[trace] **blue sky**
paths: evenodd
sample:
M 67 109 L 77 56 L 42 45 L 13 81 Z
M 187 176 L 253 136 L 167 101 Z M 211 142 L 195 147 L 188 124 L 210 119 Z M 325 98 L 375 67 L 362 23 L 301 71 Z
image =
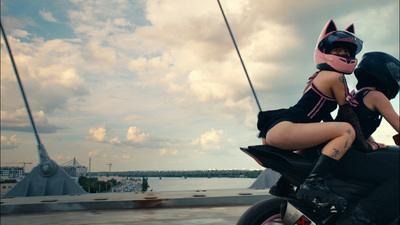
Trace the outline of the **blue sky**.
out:
M 126 1 L 122 0 L 97 1 L 77 0 L 16 1 L 1 0 L 1 15 L 30 104 L 43 142 L 51 158 L 61 165 L 74 157 L 87 166 L 91 156 L 92 171 L 107 171 L 109 161 L 113 164 L 112 169 L 117 171 L 140 170 L 248 169 L 260 168 L 252 159 L 240 151 L 238 147 L 260 144 L 255 124 L 258 110 L 217 3 L 213 0 Z M 370 0 L 344 1 L 263 1 L 221 0 L 225 11 L 263 110 L 289 107 L 298 101 L 308 77 L 316 71 L 313 59 L 315 43 L 324 25 L 332 18 L 340 30 L 354 22 L 357 36 L 364 41 L 364 48 L 358 57 L 369 51 L 384 51 L 399 59 L 399 2 L 395 0 L 380 2 Z M 1 62 L 1 162 L 33 161 L 28 170 L 38 163 L 36 144 L 10 62 L 2 39 Z M 377 141 L 392 144 L 391 136 L 396 132 L 384 122 L 374 136 Z M 355 79 L 350 74 L 347 78 L 350 89 L 355 89 Z M 399 97 L 391 101 L 399 113 Z

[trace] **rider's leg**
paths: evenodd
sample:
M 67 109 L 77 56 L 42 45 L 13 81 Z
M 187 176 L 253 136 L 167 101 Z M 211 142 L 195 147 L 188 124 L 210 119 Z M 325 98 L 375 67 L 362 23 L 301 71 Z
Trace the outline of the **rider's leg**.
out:
M 297 194 L 298 197 L 303 199 L 312 200 L 317 197 L 321 201 L 333 204 L 346 204 L 346 200 L 331 192 L 329 188 L 325 184 L 324 180 L 332 168 L 336 166 L 337 162 L 345 153 L 354 141 L 355 135 L 354 129 L 347 123 L 330 122 L 325 123 L 296 124 L 289 122 L 281 122 L 268 131 L 266 138 L 267 144 L 283 149 L 299 149 L 307 148 L 326 142 L 328 142 L 322 150 L 322 153 L 317 160 L 313 169 L 305 181 L 301 186 Z
M 337 195 L 331 191 L 329 187 L 325 184 L 325 180 L 327 179 L 330 172 L 333 168 L 337 165 L 338 161 L 328 156 L 321 154 L 314 165 L 313 169 L 305 180 L 301 185 L 296 195 L 298 198 L 307 200 L 312 202 L 316 198 L 323 203 L 330 203 L 330 204 L 343 206 L 347 204 L 347 200 L 344 198 Z
M 288 122 L 289 121 L 283 121 L 273 127 L 267 132 L 266 139 L 266 144 L 285 150 L 296 150 L 309 148 L 327 142 L 329 143 L 323 148 L 322 153 L 337 160 L 341 158 L 354 141 L 355 135 L 354 130 L 350 124 L 342 122 L 309 123 L 304 124 Z

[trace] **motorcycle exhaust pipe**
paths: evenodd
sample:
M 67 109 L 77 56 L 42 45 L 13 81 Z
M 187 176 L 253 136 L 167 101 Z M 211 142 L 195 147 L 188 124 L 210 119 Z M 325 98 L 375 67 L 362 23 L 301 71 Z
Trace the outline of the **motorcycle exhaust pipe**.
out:
M 286 200 L 283 200 L 281 204 L 281 217 L 284 224 L 293 225 L 291 224 L 295 224 L 315 225 L 317 224 L 313 221 L 302 212 L 296 207 Z

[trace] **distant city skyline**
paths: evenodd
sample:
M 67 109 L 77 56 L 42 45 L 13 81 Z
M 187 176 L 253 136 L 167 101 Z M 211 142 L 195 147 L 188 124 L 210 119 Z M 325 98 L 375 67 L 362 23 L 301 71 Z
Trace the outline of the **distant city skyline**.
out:
M 65 0 L 21 1 L 1 0 L 1 20 L 6 30 L 25 89 L 43 143 L 50 157 L 60 165 L 76 157 L 78 161 L 87 166 L 91 156 L 91 171 L 108 171 L 108 163 L 112 163 L 112 171 L 161 170 L 256 169 L 261 168 L 253 159 L 240 151 L 239 147 L 261 144 L 256 126 L 258 109 L 216 0 L 160 0 L 136 1 L 114 0 L 105 1 Z M 289 107 L 298 101 L 308 79 L 316 70 L 313 59 L 314 47 L 321 30 L 331 18 L 341 30 L 354 22 L 356 35 L 364 41 L 364 47 L 358 58 L 368 51 L 384 51 L 399 59 L 399 0 L 379 1 L 367 0 L 345 1 L 288 1 L 220 0 L 263 110 Z M 4 42 L 1 37 L 1 162 L 33 162 L 26 166 L 28 173 L 39 161 L 34 137 Z M 384 120 L 374 137 L 377 141 L 394 145 L 392 138 L 396 131 Z M 347 75 L 349 89 L 356 89 L 354 75 Z M 399 95 L 391 101 L 397 113 L 399 113 Z

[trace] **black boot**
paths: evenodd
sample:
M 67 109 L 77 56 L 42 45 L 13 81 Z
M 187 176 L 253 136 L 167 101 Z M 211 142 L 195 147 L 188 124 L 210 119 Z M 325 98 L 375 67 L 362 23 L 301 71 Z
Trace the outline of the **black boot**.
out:
M 300 187 L 296 195 L 300 199 L 311 201 L 317 199 L 321 203 L 328 203 L 337 206 L 344 206 L 348 203 L 346 199 L 337 195 L 330 190 L 328 186 L 325 185 L 325 180 L 332 168 L 336 165 L 338 161 L 328 156 L 321 154 L 318 159 L 313 168 L 311 172 L 304 182 Z
M 283 177 L 281 176 L 277 182 L 270 188 L 269 193 L 275 196 L 284 197 L 286 197 L 290 195 L 294 195 L 294 186 L 287 180 Z
M 353 224 L 362 225 L 375 225 L 377 224 L 372 221 L 374 220 L 371 216 L 371 214 L 366 211 L 361 204 L 357 204 L 352 207 L 349 208 L 339 219 L 336 224 L 339 225 L 355 225 Z

